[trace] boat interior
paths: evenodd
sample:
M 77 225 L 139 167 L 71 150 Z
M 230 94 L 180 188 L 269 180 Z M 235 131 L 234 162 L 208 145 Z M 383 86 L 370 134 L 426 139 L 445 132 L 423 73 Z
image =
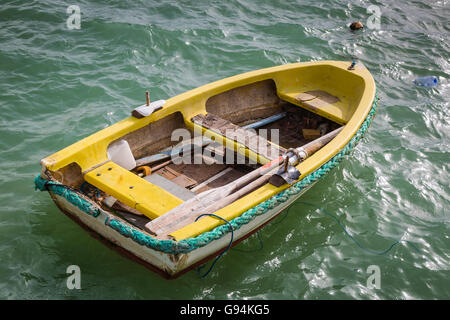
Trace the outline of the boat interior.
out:
M 286 85 L 282 91 L 271 78 L 236 87 L 210 96 L 206 101 L 204 109 L 197 113 L 191 113 L 187 116 L 181 111 L 177 110 L 151 122 L 136 130 L 127 133 L 112 141 L 110 145 L 118 141 L 126 141 L 137 165 L 131 168 L 125 168 L 112 161 L 106 162 L 83 172 L 77 163 L 73 162 L 55 171 L 50 172 L 52 177 L 62 183 L 80 191 L 111 213 L 124 219 L 134 226 L 143 230 L 146 223 L 157 218 L 185 201 L 204 191 L 223 186 L 285 153 L 287 149 L 299 147 L 347 123 L 356 107 L 361 94 L 352 97 L 344 92 L 338 95 L 340 83 L 333 87 L 310 85 L 306 79 L 301 89 L 291 90 Z M 136 199 L 138 195 L 135 190 L 144 188 L 160 201 L 148 203 Z M 174 140 L 173 132 L 177 129 L 189 133 L 190 137 L 198 140 L 180 140 L 180 135 Z M 207 142 L 200 141 L 195 137 L 200 133 Z M 166 156 L 175 150 L 178 157 Z M 362 92 L 362 84 L 358 82 L 354 85 L 360 86 L 358 92 Z M 183 152 L 178 152 L 180 147 L 184 147 Z M 154 157 L 162 153 L 162 157 Z

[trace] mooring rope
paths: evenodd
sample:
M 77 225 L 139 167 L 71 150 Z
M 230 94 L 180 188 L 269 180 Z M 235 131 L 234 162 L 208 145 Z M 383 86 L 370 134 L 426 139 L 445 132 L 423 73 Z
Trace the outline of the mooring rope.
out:
M 221 253 L 217 256 L 209 268 L 207 272 L 202 275 L 200 273 L 201 269 L 203 269 L 205 265 L 203 265 L 197 268 L 197 272 L 201 278 L 205 278 L 212 270 L 214 266 L 221 257 L 230 249 L 233 242 L 234 234 L 234 232 L 232 224 L 227 220 L 217 215 L 210 213 L 206 213 L 199 215 L 195 220 L 195 222 L 200 218 L 203 216 L 210 216 L 221 219 L 229 225 L 231 230 L 231 238 L 229 243 L 226 249 Z
M 391 251 L 393 247 L 402 242 L 405 242 L 412 246 L 417 252 L 420 252 L 418 248 L 411 242 L 407 240 L 400 239 L 391 244 L 387 249 L 382 251 L 378 251 L 368 248 L 364 246 L 356 239 L 349 233 L 339 218 L 329 212 L 325 208 L 320 208 L 320 212 L 322 212 L 335 220 L 344 232 L 358 247 L 367 252 L 376 255 L 384 255 Z M 317 207 L 314 204 L 306 202 L 300 201 L 302 202 L 297 202 L 290 206 L 287 211 L 286 216 L 289 212 L 294 206 L 303 204 L 312 207 Z
M 259 232 L 258 230 L 256 233 L 256 235 L 259 241 L 259 248 L 253 249 L 241 249 L 234 247 L 231 249 L 234 251 L 246 253 L 252 253 L 260 251 L 264 248 L 264 245 Z
M 368 248 L 364 246 L 354 237 L 349 233 L 339 218 L 329 212 L 325 208 L 320 208 L 320 212 L 322 212 L 335 220 L 347 236 L 362 250 L 374 255 L 384 255 L 391 251 L 398 243 L 404 242 L 410 245 L 418 252 L 421 251 L 410 241 L 401 239 L 396 241 L 390 245 L 387 249 L 382 251 L 378 251 Z M 287 217 L 291 209 L 297 205 L 306 205 L 312 207 L 318 207 L 311 203 L 305 202 L 297 202 L 292 205 L 286 210 L 286 214 L 284 214 L 280 221 L 274 221 L 271 225 L 277 225 L 284 221 Z M 214 261 L 207 272 L 200 277 L 205 278 L 212 270 L 214 266 L 221 256 L 225 254 L 230 248 L 233 240 L 233 231 L 232 233 L 232 237 L 230 242 L 226 250 L 221 253 Z M 246 253 L 250 253 L 254 252 L 259 251 L 263 248 L 263 241 L 260 236 L 258 232 L 256 233 L 260 243 L 260 248 L 255 250 L 245 250 L 234 248 L 232 250 Z M 221 219 L 227 223 L 232 227 L 229 221 L 213 214 L 203 214 L 197 218 L 197 219 L 204 215 L 210 215 Z M 197 268 L 198 273 L 204 266 Z

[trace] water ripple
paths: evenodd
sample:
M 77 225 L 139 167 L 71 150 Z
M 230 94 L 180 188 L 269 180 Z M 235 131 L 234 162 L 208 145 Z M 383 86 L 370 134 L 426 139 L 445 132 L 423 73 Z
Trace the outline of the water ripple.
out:
M 45 1 L 3 1 L 0 11 L 0 107 L 1 186 L 0 253 L 0 297 L 10 299 L 57 298 L 80 299 L 99 298 L 158 299 L 437 299 L 450 297 L 449 268 L 449 161 L 450 117 L 448 99 L 450 92 L 448 1 L 421 2 L 371 1 L 346 2 L 341 0 L 290 2 L 278 0 L 246 1 L 95 1 L 81 0 L 81 30 L 67 30 L 67 2 L 56 0 Z M 127 116 L 133 107 L 142 104 L 144 90 L 150 90 L 152 99 L 165 99 L 204 84 L 243 72 L 292 62 L 329 59 L 349 60 L 356 55 L 374 75 L 381 100 L 377 114 L 367 135 L 350 156 L 312 189 L 289 211 L 260 231 L 263 249 L 255 235 L 239 245 L 224 256 L 206 279 L 200 279 L 194 270 L 171 283 L 108 250 L 61 214 L 45 193 L 33 192 L 32 180 L 38 172 L 40 159 Z M 66 289 L 66 267 L 77 263 L 82 269 L 82 290 L 76 292 Z M 433 75 L 439 77 L 439 85 L 429 90 L 412 85 L 415 77 Z M 369 289 L 367 267 L 378 265 L 381 271 L 381 289 Z M 380 29 L 370 29 L 367 24 L 371 3 L 381 9 Z M 365 248 L 381 252 L 400 240 L 386 255 L 373 255 L 359 248 L 342 227 Z M 349 32 L 348 24 L 359 19 L 367 26 L 359 32 Z M 325 212 L 339 219 L 341 226 Z

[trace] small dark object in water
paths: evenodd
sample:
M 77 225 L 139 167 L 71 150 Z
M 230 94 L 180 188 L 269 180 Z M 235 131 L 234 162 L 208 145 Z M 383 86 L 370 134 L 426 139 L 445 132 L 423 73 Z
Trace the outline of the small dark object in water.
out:
M 358 30 L 363 28 L 363 24 L 359 21 L 358 21 L 351 23 L 350 28 L 352 30 Z

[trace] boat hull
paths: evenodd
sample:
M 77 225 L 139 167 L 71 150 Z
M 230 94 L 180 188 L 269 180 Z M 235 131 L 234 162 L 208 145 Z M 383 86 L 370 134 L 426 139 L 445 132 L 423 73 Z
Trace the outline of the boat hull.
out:
M 194 268 L 199 266 L 222 252 L 229 246 L 231 238 L 231 232 L 227 235 L 211 242 L 204 246 L 187 253 L 176 254 L 163 252 L 141 245 L 132 239 L 111 228 L 107 227 L 106 221 L 111 218 L 111 214 L 98 207 L 100 214 L 96 217 L 89 215 L 64 197 L 53 193 L 49 191 L 51 197 L 60 210 L 94 237 L 99 240 L 108 247 L 118 252 L 122 255 L 141 264 L 147 268 L 159 274 L 167 279 L 173 279 Z M 314 183 L 302 190 L 299 194 L 285 202 L 281 203 L 263 214 L 256 217 L 248 223 L 233 231 L 233 239 L 232 246 L 236 245 L 250 236 L 259 230 L 285 210 L 298 199 L 311 187 L 316 183 Z
M 264 226 L 303 195 L 306 191 L 338 165 L 355 147 L 367 131 L 375 114 L 378 102 L 374 81 L 367 69 L 361 67 L 349 72 L 345 62 L 313 62 L 274 67 L 227 78 L 190 91 L 170 99 L 159 113 L 138 120 L 131 117 L 98 132 L 42 160 L 42 174 L 35 179 L 36 188 L 48 192 L 61 211 L 110 247 L 168 278 L 174 278 L 216 256 L 228 248 L 233 237 L 232 246 L 237 244 Z M 132 225 L 118 215 L 104 209 L 95 201 L 82 192 L 82 181 L 88 182 L 142 213 L 153 214 L 156 219 L 167 211 L 170 206 L 178 206 L 181 200 L 158 188 L 106 159 L 106 147 L 111 141 L 136 132 L 146 137 L 167 127 L 163 121 L 157 127 L 150 127 L 159 120 L 169 119 L 175 129 L 180 124 L 190 123 L 194 127 L 193 116 L 206 111 L 207 101 L 212 101 L 213 111 L 219 113 L 223 111 L 223 101 L 234 101 L 231 97 L 242 91 L 243 97 L 254 97 L 247 92 L 250 83 L 264 83 L 252 89 L 269 88 L 266 84 L 269 79 L 274 86 L 271 94 L 294 105 L 304 107 L 345 125 L 339 135 L 310 157 L 295 166 L 302 175 L 293 185 L 285 184 L 277 188 L 267 183 L 216 212 L 226 223 L 212 217 L 206 217 L 170 233 L 169 237 L 155 236 L 136 225 Z M 315 88 L 311 84 L 299 85 L 309 79 L 320 79 Z M 308 79 L 301 78 L 303 70 L 312 70 Z M 131 142 L 141 140 L 137 134 L 129 137 Z M 69 179 L 75 176 L 71 183 L 66 183 L 65 177 Z M 210 136 L 221 136 L 210 131 Z M 148 145 L 157 144 L 156 139 Z M 337 76 L 329 78 L 335 71 Z

